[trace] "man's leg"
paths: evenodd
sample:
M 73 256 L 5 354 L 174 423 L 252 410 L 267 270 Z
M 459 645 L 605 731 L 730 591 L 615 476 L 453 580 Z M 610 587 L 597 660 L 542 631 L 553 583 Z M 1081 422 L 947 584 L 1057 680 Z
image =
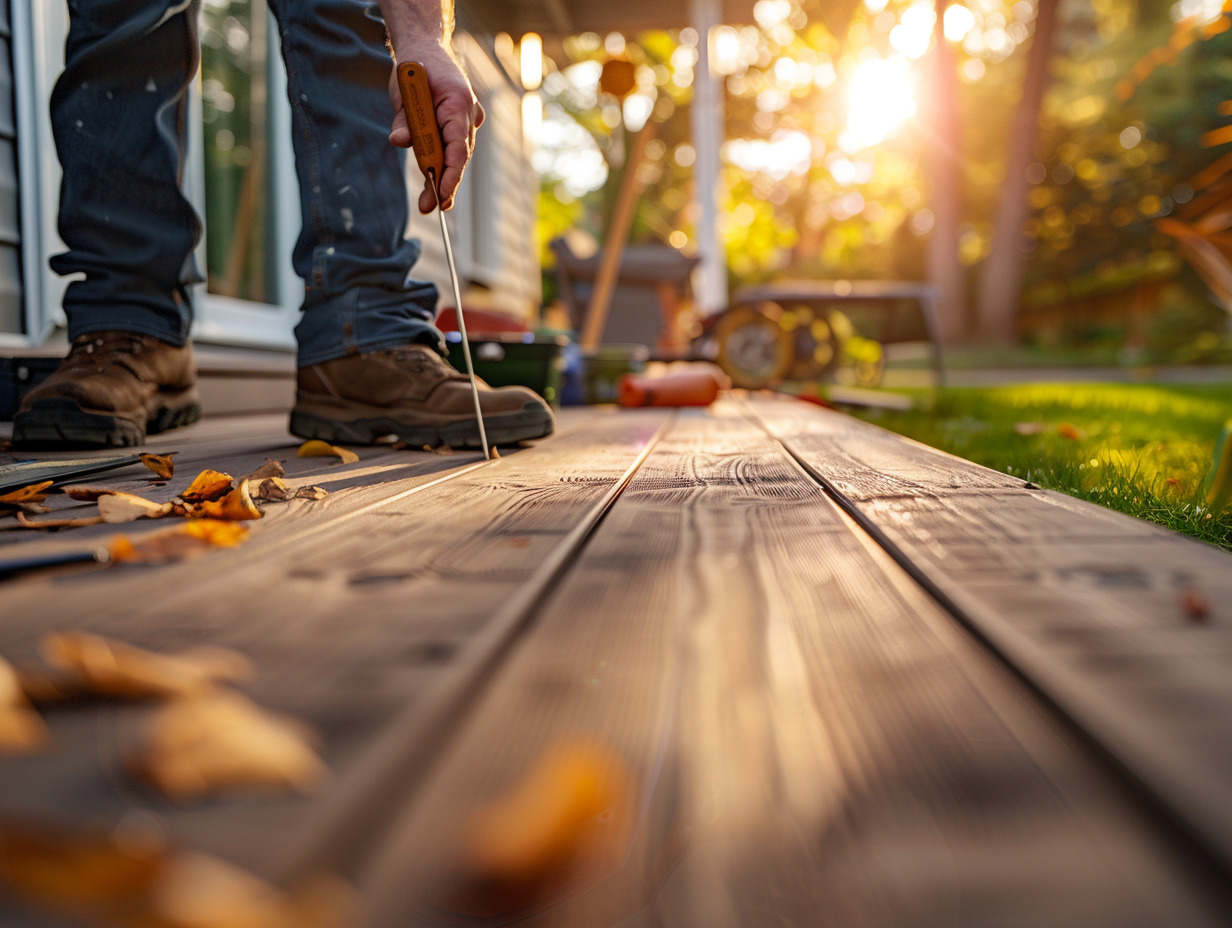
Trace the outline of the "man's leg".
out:
M 146 433 L 194 421 L 200 413 L 193 382 L 191 350 L 186 341 L 191 320 L 187 286 L 194 280 L 192 253 L 200 234 L 200 222 L 179 189 L 185 145 L 186 89 L 198 63 L 197 22 L 199 0 L 69 0 L 70 22 L 65 69 L 52 94 L 50 118 L 63 171 L 58 229 L 69 250 L 51 258 L 56 273 L 82 275 L 68 286 L 63 302 L 73 347 L 61 369 L 27 398 L 15 421 L 14 438 L 30 444 L 121 445 L 142 443 Z
M 478 433 L 466 381 L 443 361 L 444 340 L 432 323 L 438 298 L 435 286 L 412 277 L 411 270 L 420 253 L 419 242 L 404 238 L 409 215 L 403 153 L 387 142 L 392 112 L 388 91 L 391 62 L 384 46 L 385 30 L 373 3 L 362 0 L 270 0 L 279 21 L 292 115 L 293 140 L 303 213 L 303 230 L 293 253 L 293 264 L 305 282 L 304 314 L 296 330 L 299 347 L 299 392 L 290 427 L 298 436 L 366 443 L 391 432 L 414 444 L 478 445 Z M 517 389 L 483 392 L 484 415 L 494 441 L 514 441 L 548 435 L 553 425 L 550 409 L 533 392 Z

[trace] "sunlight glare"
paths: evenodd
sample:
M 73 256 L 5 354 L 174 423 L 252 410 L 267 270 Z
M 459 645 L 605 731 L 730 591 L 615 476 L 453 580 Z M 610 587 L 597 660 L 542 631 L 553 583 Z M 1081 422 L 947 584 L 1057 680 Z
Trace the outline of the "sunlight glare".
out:
M 855 151 L 877 145 L 892 135 L 906 119 L 915 114 L 916 106 L 906 61 L 901 58 L 870 58 L 861 63 L 852 74 L 849 89 L 850 112 L 847 128 L 841 143 L 845 151 Z
M 959 3 L 948 7 L 944 14 L 943 23 L 945 39 L 952 42 L 961 42 L 975 25 L 975 17 L 971 10 Z
M 890 32 L 890 43 L 893 48 L 908 58 L 917 59 L 923 56 L 929 48 L 933 26 L 935 21 L 935 13 L 931 3 L 917 2 L 903 12 L 900 22 Z

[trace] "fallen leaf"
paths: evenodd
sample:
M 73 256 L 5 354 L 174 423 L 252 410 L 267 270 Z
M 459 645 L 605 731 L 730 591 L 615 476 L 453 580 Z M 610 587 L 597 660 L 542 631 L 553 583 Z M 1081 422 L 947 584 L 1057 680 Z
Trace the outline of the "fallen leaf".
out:
M 70 485 L 61 488 L 62 492 L 73 500 L 85 502 L 96 502 L 100 497 L 115 494 L 116 490 L 108 488 L 82 485 Z
M 36 669 L 28 667 L 16 668 L 17 675 L 22 690 L 33 705 L 45 705 L 76 701 L 95 695 L 81 681 L 77 675 L 41 667 Z
M 174 475 L 174 463 L 172 457 L 179 452 L 171 452 L 164 455 L 149 453 L 140 453 L 139 458 L 144 465 L 162 479 L 171 479 Z
M 320 440 L 309 440 L 301 445 L 297 453 L 299 457 L 336 456 L 340 458 L 342 462 L 348 464 L 360 460 L 357 454 L 347 449 L 332 445 Z
M 1069 440 L 1082 440 L 1085 436 L 1083 432 L 1072 424 L 1067 422 L 1057 425 L 1057 434 L 1062 437 Z
M 0 504 L 15 505 L 27 502 L 42 502 L 46 497 L 46 491 L 54 481 L 49 480 L 23 487 L 0 496 Z
M 132 699 L 183 697 L 209 692 L 218 682 L 246 680 L 254 675 L 255 669 L 250 660 L 239 653 L 213 648 L 204 651 L 197 649 L 170 655 L 159 654 L 115 640 L 83 632 L 67 632 L 47 635 L 40 644 L 41 653 L 52 667 L 74 675 L 93 693 L 117 698 Z
M 186 503 L 194 503 L 215 500 L 232 491 L 233 487 L 233 479 L 231 475 L 209 469 L 205 469 L 197 476 L 179 498 Z
M 99 497 L 97 504 L 103 521 L 109 523 L 121 523 L 134 521 L 143 518 L 159 518 L 172 512 L 171 503 L 156 503 L 132 494 L 117 492 Z
M 631 819 L 633 793 L 628 772 L 620 759 L 602 745 L 582 742 L 567 742 L 548 749 L 528 774 L 495 801 L 474 813 L 466 832 L 465 860 L 472 873 L 503 884 L 531 883 L 547 875 L 619 856 Z
M 406 450 L 411 447 L 408 442 L 400 440 L 396 440 L 389 446 L 391 450 Z
M 104 523 L 104 519 L 102 515 L 67 519 L 40 519 L 36 520 L 28 518 L 24 511 L 18 511 L 15 516 L 19 525 L 26 529 L 53 530 L 68 528 L 84 527 Z
M 254 497 L 256 499 L 266 501 L 284 501 L 292 497 L 289 488 L 284 479 L 277 477 L 268 477 L 261 480 Z
M 30 705 L 17 673 L 4 658 L 0 656 L 0 755 L 7 755 L 30 753 L 43 747 L 51 738 L 41 717 Z
M 325 499 L 329 492 L 318 486 L 305 486 L 299 488 L 295 491 L 294 498 L 300 499 L 317 500 Z
M 113 536 L 107 545 L 112 563 L 137 563 L 158 564 L 187 560 L 205 553 L 215 547 L 235 547 L 248 538 L 248 528 L 237 522 L 203 518 L 135 538 L 124 535 Z
M 129 769 L 175 801 L 188 801 L 223 792 L 285 790 L 308 792 L 323 780 L 326 768 L 311 746 L 307 729 L 297 720 L 267 712 L 236 693 L 222 692 L 211 695 L 173 702 L 157 711 L 146 725 L 138 751 L 129 758 Z
M 1202 593 L 1195 589 L 1190 588 L 1183 591 L 1181 597 L 1181 607 L 1186 618 L 1196 624 L 1205 624 L 1210 618 L 1212 607 L 1210 602 Z
M 1033 436 L 1042 433 L 1045 427 L 1043 422 L 1019 422 L 1014 425 L 1014 431 L 1021 436 Z
M 1170 477 L 1166 479 L 1166 483 L 1170 486 L 1177 486 L 1180 484 L 1180 480 L 1174 477 Z
M 132 928 L 338 928 L 358 924 L 355 892 L 339 878 L 316 875 L 287 892 L 230 863 L 203 853 L 169 846 L 156 822 L 134 825 L 124 819 L 113 833 L 80 832 L 28 822 L 0 825 L 0 880 L 28 904 L 81 919 L 84 923 Z
M 489 460 L 498 460 L 500 456 L 498 448 L 494 445 L 489 447 Z
M 266 458 L 264 463 L 254 471 L 246 476 L 248 480 L 259 481 L 267 478 L 276 477 L 285 477 L 285 470 L 281 462 L 270 458 Z
M 250 495 L 250 480 L 243 479 L 236 488 L 218 500 L 208 500 L 200 503 L 189 510 L 188 515 L 194 518 L 207 518 L 232 521 L 252 520 L 262 518 L 264 514 Z

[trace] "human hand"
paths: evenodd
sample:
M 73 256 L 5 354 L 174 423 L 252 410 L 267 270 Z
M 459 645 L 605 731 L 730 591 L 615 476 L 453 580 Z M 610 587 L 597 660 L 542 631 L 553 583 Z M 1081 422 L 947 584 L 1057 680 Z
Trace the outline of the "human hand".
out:
M 475 96 L 469 81 L 451 52 L 438 41 L 416 41 L 394 48 L 398 61 L 419 61 L 427 74 L 437 122 L 443 143 L 444 168 L 438 182 L 442 210 L 452 208 L 457 187 L 473 151 L 476 130 L 484 121 L 485 113 Z M 391 74 L 389 88 L 390 98 L 395 110 L 389 141 L 396 146 L 407 148 L 411 147 L 411 136 L 395 70 Z M 420 213 L 428 214 L 436 205 L 431 185 L 425 178 L 425 186 L 418 199 Z

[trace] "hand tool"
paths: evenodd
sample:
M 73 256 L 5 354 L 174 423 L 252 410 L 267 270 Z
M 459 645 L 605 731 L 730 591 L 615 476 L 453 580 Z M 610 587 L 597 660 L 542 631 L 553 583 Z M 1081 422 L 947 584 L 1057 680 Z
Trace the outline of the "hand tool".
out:
M 481 442 L 485 459 L 491 458 L 481 411 L 479 395 L 462 308 L 462 304 L 455 260 L 441 202 L 439 185 L 444 166 L 444 146 L 437 121 L 425 66 L 418 62 L 404 62 L 397 65 L 398 83 L 415 155 L 420 170 L 429 181 L 435 198 L 457 313 L 458 327 L 462 340 L 463 352 L 470 381 Z

